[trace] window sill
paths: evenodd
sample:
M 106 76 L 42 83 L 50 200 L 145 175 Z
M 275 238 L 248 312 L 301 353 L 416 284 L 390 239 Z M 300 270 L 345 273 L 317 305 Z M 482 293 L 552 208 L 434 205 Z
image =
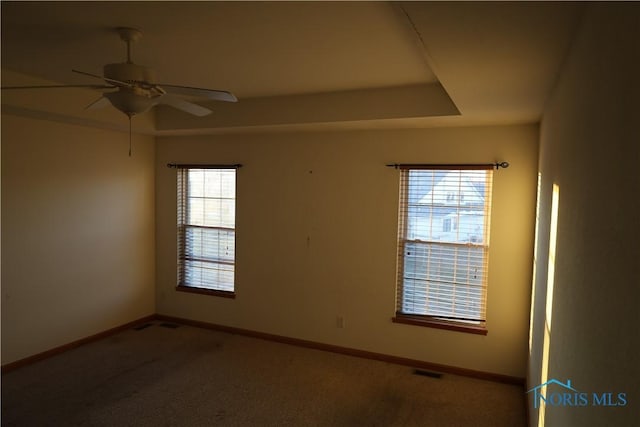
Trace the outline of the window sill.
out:
M 235 292 L 226 291 L 201 288 L 193 287 L 189 286 L 179 285 L 174 288 L 178 291 L 182 292 L 200 294 L 221 297 L 226 298 L 235 299 L 236 295 Z
M 426 316 L 410 315 L 397 313 L 392 319 L 393 323 L 398 323 L 426 327 L 449 330 L 460 332 L 482 335 L 487 335 L 488 331 L 484 325 L 474 325 L 434 318 Z

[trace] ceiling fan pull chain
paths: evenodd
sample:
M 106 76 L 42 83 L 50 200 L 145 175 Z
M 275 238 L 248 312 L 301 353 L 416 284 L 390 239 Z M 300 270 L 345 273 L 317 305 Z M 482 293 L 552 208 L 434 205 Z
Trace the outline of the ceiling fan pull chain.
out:
M 129 121 L 129 150 L 128 154 L 130 158 L 132 154 L 132 124 L 131 126 L 132 116 L 130 115 L 128 115 Z

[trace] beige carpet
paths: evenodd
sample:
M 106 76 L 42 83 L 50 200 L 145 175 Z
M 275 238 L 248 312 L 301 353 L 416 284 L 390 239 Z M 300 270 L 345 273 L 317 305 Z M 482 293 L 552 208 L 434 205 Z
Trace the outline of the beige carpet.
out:
M 2 377 L 2 426 L 391 426 L 478 427 L 525 426 L 524 391 L 521 387 L 445 374 L 439 379 L 415 374 L 412 368 L 186 326 L 171 328 L 158 321 L 141 330 L 132 329 L 9 373 Z

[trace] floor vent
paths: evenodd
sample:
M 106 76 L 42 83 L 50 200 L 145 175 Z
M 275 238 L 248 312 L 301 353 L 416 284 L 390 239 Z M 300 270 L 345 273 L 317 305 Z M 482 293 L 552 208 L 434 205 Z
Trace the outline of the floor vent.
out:
M 441 378 L 443 374 L 435 372 L 427 371 L 425 370 L 415 369 L 414 372 L 415 375 L 425 376 L 433 378 L 439 379 Z
M 147 323 L 145 324 L 139 325 L 133 328 L 133 329 L 138 331 L 141 330 L 145 329 L 153 325 L 151 323 Z
M 166 323 L 161 323 L 159 326 L 166 328 L 174 329 L 179 327 L 179 325 L 174 323 L 168 323 L 164 322 Z

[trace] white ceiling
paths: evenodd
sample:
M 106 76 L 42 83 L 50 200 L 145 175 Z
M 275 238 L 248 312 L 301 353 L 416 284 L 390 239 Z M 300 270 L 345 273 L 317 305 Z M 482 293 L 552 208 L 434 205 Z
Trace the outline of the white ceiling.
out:
M 196 119 L 172 110 L 159 110 L 155 128 L 165 132 L 329 123 L 356 123 L 360 126 L 418 126 L 519 123 L 538 121 L 584 7 L 581 3 L 538 2 L 306 2 L 1 2 L 3 85 L 16 83 L 12 71 L 59 83 L 99 83 L 71 72 L 73 68 L 101 75 L 103 64 L 124 61 L 126 49 L 113 28 L 126 25 L 142 29 L 144 36 L 133 48 L 133 61 L 155 69 L 158 82 L 233 91 L 241 101 L 236 106 L 214 104 L 214 115 Z M 23 104 L 3 92 L 4 111 L 38 111 L 38 103 Z M 55 97 L 75 103 L 75 98 L 57 91 Z M 76 108 L 81 119 L 83 105 L 74 105 L 61 116 Z

